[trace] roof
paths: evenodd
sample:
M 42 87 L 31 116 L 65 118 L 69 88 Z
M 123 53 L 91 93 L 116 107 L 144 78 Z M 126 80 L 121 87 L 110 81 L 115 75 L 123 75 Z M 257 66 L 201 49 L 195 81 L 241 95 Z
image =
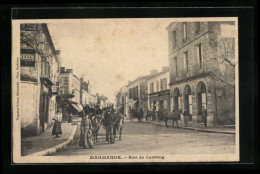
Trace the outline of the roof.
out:
M 153 75 L 152 74 L 148 80 L 152 79 L 161 75 L 169 72 L 169 68 L 168 70 L 163 71 Z
M 45 32 L 44 31 L 47 40 L 48 40 L 49 45 L 57 62 L 59 61 L 57 57 L 55 48 L 51 37 L 49 32 L 48 27 L 46 23 L 42 23 L 44 24 L 41 24 L 43 29 Z
M 127 87 L 139 80 L 145 79 L 148 80 L 148 79 L 150 76 L 151 75 L 147 75 L 145 76 L 141 76 L 132 81 L 127 85 L 126 84 Z

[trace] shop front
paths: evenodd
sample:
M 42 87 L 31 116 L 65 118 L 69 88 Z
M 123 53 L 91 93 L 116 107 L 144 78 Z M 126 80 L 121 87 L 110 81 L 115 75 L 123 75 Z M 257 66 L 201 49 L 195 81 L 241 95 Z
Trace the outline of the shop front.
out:
M 149 95 L 149 99 L 150 103 L 149 104 L 152 111 L 168 110 L 169 112 L 170 108 L 169 106 L 170 104 L 170 90 L 165 90 L 167 91 L 156 92 L 158 93 L 147 94 Z

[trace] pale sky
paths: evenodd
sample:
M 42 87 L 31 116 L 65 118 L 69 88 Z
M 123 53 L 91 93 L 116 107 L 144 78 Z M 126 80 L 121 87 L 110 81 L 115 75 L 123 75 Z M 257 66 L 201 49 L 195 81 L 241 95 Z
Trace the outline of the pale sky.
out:
M 168 34 L 166 27 L 174 20 L 169 18 L 146 19 L 99 19 L 73 20 L 56 23 L 47 23 L 55 48 L 61 50 L 61 56 L 62 66 L 73 69 L 74 74 L 80 78 L 83 77 L 86 81 L 89 80 L 92 87 L 92 92 L 95 93 L 97 92 L 106 96 L 113 102 L 115 101 L 115 95 L 122 86 L 127 84 L 129 80 L 134 80 L 139 76 L 148 75 L 152 69 L 157 69 L 159 73 L 163 66 L 168 66 Z

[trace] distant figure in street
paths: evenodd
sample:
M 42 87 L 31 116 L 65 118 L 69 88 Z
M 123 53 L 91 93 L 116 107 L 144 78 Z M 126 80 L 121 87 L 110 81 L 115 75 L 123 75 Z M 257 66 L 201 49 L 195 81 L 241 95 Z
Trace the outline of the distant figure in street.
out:
M 83 111 L 82 122 L 81 120 L 80 130 L 81 132 L 79 144 L 80 147 L 87 148 L 88 145 L 91 149 L 92 148 L 94 147 L 93 143 L 94 145 L 94 140 L 91 129 L 92 129 L 92 127 L 91 120 L 90 120 L 88 115 L 86 115 Z
M 73 116 L 73 114 L 71 113 L 68 118 L 67 123 L 71 123 Z
M 105 113 L 104 118 L 104 125 L 106 129 L 106 140 L 105 144 L 108 144 L 110 142 L 112 144 L 114 143 L 114 139 L 112 134 L 113 126 L 115 123 L 116 119 L 112 111 L 112 108 L 110 108 L 108 112 Z
M 205 129 L 207 126 L 207 118 L 208 114 L 207 116 L 207 111 L 203 105 L 202 113 L 202 117 Z
M 184 115 L 184 124 L 186 128 L 188 125 L 189 113 L 186 107 L 184 110 L 183 117 Z
M 138 120 L 139 122 L 143 121 L 143 119 L 144 113 L 142 108 L 140 108 L 139 111 Z
M 56 135 L 56 137 L 59 137 L 60 134 L 62 134 L 61 123 L 62 121 L 61 120 L 62 116 L 60 111 L 58 111 L 57 114 L 53 119 L 55 121 L 53 127 L 52 131 L 52 135 Z
M 134 112 L 133 114 L 134 111 L 131 107 L 130 111 L 130 115 L 129 113 L 130 117 L 130 121 L 132 121 L 133 117 Z

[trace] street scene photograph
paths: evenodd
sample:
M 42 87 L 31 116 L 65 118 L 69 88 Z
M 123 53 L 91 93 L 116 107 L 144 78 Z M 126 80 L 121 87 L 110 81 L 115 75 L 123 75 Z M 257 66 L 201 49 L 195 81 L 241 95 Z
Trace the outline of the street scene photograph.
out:
M 12 20 L 12 151 L 14 163 L 116 163 L 125 162 L 129 163 L 148 162 L 214 162 L 239 161 L 239 146 L 238 45 L 238 23 L 237 18 L 224 17 L 220 18 L 120 18 L 70 19 Z

